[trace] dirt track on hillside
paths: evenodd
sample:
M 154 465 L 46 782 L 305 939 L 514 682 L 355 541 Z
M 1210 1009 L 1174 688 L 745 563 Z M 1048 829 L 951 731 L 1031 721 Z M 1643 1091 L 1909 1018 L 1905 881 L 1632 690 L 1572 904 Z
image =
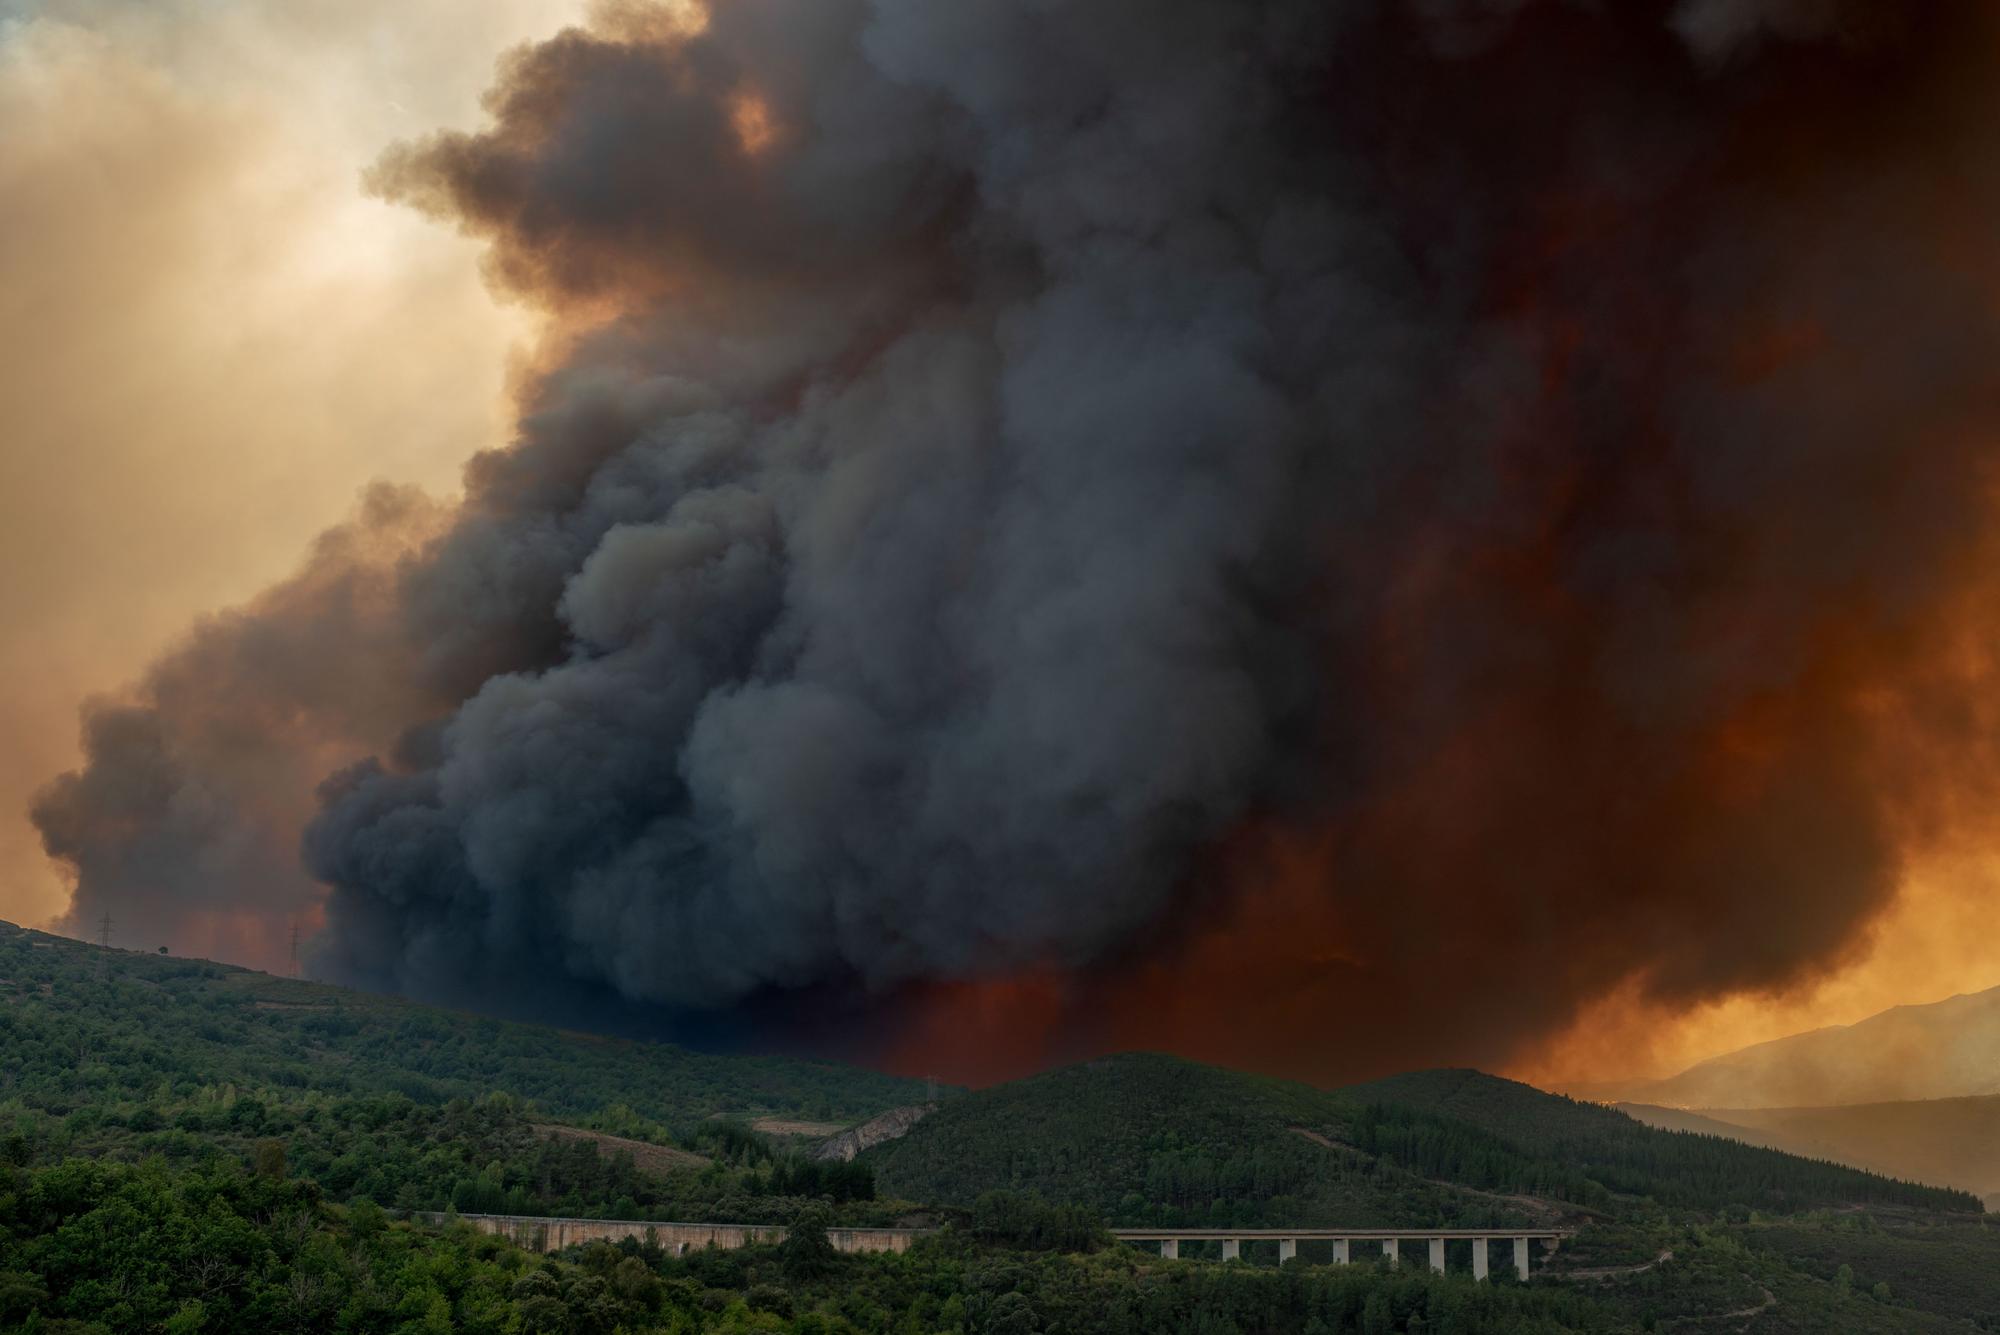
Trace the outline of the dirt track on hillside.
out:
M 630 1153 L 639 1171 L 657 1175 L 705 1168 L 712 1162 L 708 1158 L 679 1149 L 593 1131 L 555 1124 L 535 1124 L 531 1127 L 537 1135 L 565 1141 L 587 1140 L 595 1143 L 603 1154 Z

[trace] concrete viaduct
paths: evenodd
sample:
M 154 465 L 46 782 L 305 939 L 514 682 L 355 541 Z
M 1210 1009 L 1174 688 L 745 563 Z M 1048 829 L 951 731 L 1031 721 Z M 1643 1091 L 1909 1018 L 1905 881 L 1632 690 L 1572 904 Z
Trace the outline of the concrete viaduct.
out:
M 1276 1241 L 1279 1265 L 1296 1257 L 1301 1240 L 1331 1241 L 1331 1261 L 1339 1265 L 1367 1259 L 1365 1252 L 1356 1256 L 1353 1243 L 1379 1244 L 1381 1256 L 1392 1266 L 1400 1263 L 1402 1242 L 1426 1242 L 1429 1265 L 1435 1272 L 1446 1272 L 1446 1243 L 1463 1240 L 1471 1243 L 1472 1273 L 1478 1280 L 1490 1277 L 1490 1245 L 1495 1242 L 1511 1242 L 1513 1268 L 1523 1280 L 1528 1277 L 1531 1242 L 1540 1241 L 1552 1253 L 1574 1230 L 1556 1229 L 1431 1229 L 1419 1230 L 1363 1229 L 1166 1229 L 1111 1229 L 1112 1235 L 1124 1243 L 1157 1243 L 1162 1257 L 1179 1258 L 1182 1244 L 1219 1242 L 1221 1260 L 1240 1259 L 1243 1242 Z
M 1221 1260 L 1241 1259 L 1243 1243 L 1275 1241 L 1279 1265 L 1296 1257 L 1300 1241 L 1330 1241 L 1333 1264 L 1368 1260 L 1366 1253 L 1355 1254 L 1354 1243 L 1377 1246 L 1390 1265 L 1400 1264 L 1402 1242 L 1418 1240 L 1427 1244 L 1429 1264 L 1434 1271 L 1445 1272 L 1446 1242 L 1470 1241 L 1473 1275 L 1481 1280 L 1490 1277 L 1490 1244 L 1511 1241 L 1513 1267 L 1520 1278 L 1528 1277 L 1530 1242 L 1542 1241 L 1550 1253 L 1573 1231 L 1560 1229 L 1438 1230 L 1328 1229 L 1109 1229 L 1112 1236 L 1125 1243 L 1157 1244 L 1162 1257 L 1179 1260 L 1181 1245 L 1218 1242 Z M 529 1251 L 547 1252 L 593 1241 L 615 1243 L 627 1239 L 647 1240 L 677 1255 L 714 1246 L 725 1249 L 784 1241 L 788 1229 L 778 1225 L 699 1224 L 476 1214 L 461 1214 L 455 1218 L 481 1232 L 503 1236 Z M 826 1234 L 837 1252 L 906 1252 L 914 1240 L 936 1229 L 830 1227 Z M 413 1216 L 440 1225 L 454 1216 L 419 1212 Z

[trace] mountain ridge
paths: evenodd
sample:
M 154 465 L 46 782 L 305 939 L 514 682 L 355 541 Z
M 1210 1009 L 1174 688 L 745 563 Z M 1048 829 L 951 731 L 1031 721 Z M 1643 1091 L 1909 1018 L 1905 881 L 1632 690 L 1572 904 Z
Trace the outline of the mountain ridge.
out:
M 76 1073 L 55 1059 L 47 1031 L 71 1018 L 84 1026 L 90 1052 L 118 1051 L 140 1069 L 202 1069 L 213 1081 L 306 1090 L 393 1089 L 421 1103 L 438 1104 L 504 1089 L 560 1115 L 597 1114 L 624 1105 L 627 1114 L 663 1124 L 691 1123 L 718 1113 L 745 1117 L 769 1113 L 825 1117 L 851 1123 L 922 1099 L 926 1083 L 830 1062 L 759 1055 L 711 1055 L 669 1043 L 597 1034 L 486 1016 L 392 996 L 275 975 L 212 961 L 104 947 L 0 921 L 0 1040 L 31 1056 L 6 1072 L 0 1090 L 59 1084 Z
M 1600 1101 L 1685 1109 L 1786 1109 L 1897 1103 L 2000 1094 L 2000 986 L 1930 1002 L 1895 1006 L 1848 1025 L 1821 1027 L 1719 1054 L 1662 1079 L 1598 1082 L 1576 1088 Z
M 1864 1204 L 1977 1213 L 1979 1202 L 1964 1193 L 1919 1186 L 1714 1135 L 1681 1135 L 1655 1130 L 1618 1111 L 1471 1070 L 1425 1071 L 1330 1091 L 1141 1052 L 1073 1065 L 954 1098 L 896 1140 L 863 1154 L 888 1194 L 964 1208 L 992 1190 L 1022 1191 L 1097 1209 L 1116 1225 L 1370 1224 L 1383 1226 L 1518 1224 L 1547 1205 L 1581 1218 L 1666 1208 L 1790 1211 Z

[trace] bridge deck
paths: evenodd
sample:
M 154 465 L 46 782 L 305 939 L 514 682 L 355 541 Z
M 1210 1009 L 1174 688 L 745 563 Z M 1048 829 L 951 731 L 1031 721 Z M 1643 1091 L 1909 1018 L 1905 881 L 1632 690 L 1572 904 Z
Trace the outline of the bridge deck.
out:
M 1164 1228 L 1116 1228 L 1108 1230 L 1115 1238 L 1128 1241 L 1149 1241 L 1171 1239 L 1186 1241 L 1221 1240 L 1387 1240 L 1471 1239 L 1508 1240 L 1523 1238 L 1533 1240 L 1568 1239 L 1575 1235 L 1574 1229 L 1521 1227 L 1480 1229 L 1284 1228 Z

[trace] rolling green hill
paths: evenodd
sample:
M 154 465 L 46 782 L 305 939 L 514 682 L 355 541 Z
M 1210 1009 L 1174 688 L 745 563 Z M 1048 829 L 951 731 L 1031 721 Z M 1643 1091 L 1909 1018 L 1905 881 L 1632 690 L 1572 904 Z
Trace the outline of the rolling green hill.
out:
M 1477 1225 L 1533 1218 L 1534 1207 L 1431 1182 L 1347 1144 L 1352 1110 L 1335 1097 L 1303 1085 L 1231 1072 L 1162 1056 L 1135 1054 L 1067 1068 L 951 1100 L 903 1137 L 866 1153 L 886 1194 L 968 1207 L 986 1190 L 1017 1190 L 1094 1208 L 1116 1224 L 1393 1224 L 1415 1216 Z
M 197 962 L 121 952 L 0 928 L 0 1331 L 98 1335 L 116 1331 L 569 1332 L 834 1332 L 1165 1331 L 1630 1332 L 1665 1329 L 1900 1332 L 2000 1329 L 2000 1233 L 1966 1211 L 1970 1199 L 1707 1137 L 1652 1131 L 1616 1113 L 1471 1072 L 1425 1072 L 1334 1092 L 1145 1054 L 1116 1057 L 945 1100 L 907 1135 L 846 1164 L 813 1164 L 740 1118 L 851 1120 L 913 1098 L 913 1083 L 817 1063 L 715 1056 L 492 1020 Z M 1197 1225 L 1495 1225 L 1563 1220 L 1582 1228 L 1525 1286 L 1423 1269 L 1166 1261 L 1105 1242 L 1097 1221 Z M 394 1219 L 394 1212 L 440 1210 L 733 1221 L 885 1223 L 909 1217 L 915 1199 L 952 1225 L 903 1256 L 836 1257 L 775 1247 L 674 1256 L 634 1243 L 536 1259 L 501 1239 Z
M 1903 1183 L 1716 1137 L 1655 1130 L 1616 1112 L 1471 1071 L 1428 1071 L 1331 1092 L 1150 1055 L 1130 1055 L 1080 1065 L 955 1099 L 899 1140 L 870 1153 L 883 1189 L 908 1198 L 967 1205 L 986 1189 L 1023 1190 L 1100 1209 L 1115 1223 L 1254 1224 L 1270 1222 L 1434 1225 L 1505 1223 L 1532 1217 L 1630 1216 L 1670 1209 L 1788 1212 L 1854 1204 L 1977 1214 L 1979 1203 L 1966 1194 Z
M 111 950 L 0 925 L 0 1153 L 16 1164 L 39 1166 L 85 1158 L 133 1164 L 156 1159 L 177 1172 L 212 1173 L 272 1159 L 335 1201 L 367 1201 L 384 1208 L 716 1221 L 789 1218 L 807 1196 L 831 1198 L 845 1223 L 891 1223 L 905 1208 L 877 1203 L 865 1168 L 815 1164 L 742 1124 L 757 1115 L 855 1120 L 911 1100 L 924 1086 L 839 1065 L 766 1058 L 708 1056 L 673 1047 L 516 1024 L 199 961 Z
M 924 1085 L 851 1067 L 778 1058 L 711 1056 L 666 1044 L 615 1039 L 509 1022 L 207 962 L 100 948 L 0 922 L 0 1099 L 59 1114 L 87 1105 L 146 1103 L 224 1085 L 349 1096 L 397 1093 L 425 1106 L 505 1092 L 559 1119 L 595 1118 L 679 1126 L 713 1116 L 775 1115 L 848 1122 L 921 1099 Z
M 1868 1205 L 1979 1213 L 1981 1201 L 1968 1193 L 1899 1181 L 1822 1159 L 1812 1159 L 1711 1134 L 1655 1129 L 1614 1109 L 1542 1092 L 1524 1084 L 1468 1070 L 1415 1072 L 1342 1090 L 1348 1098 L 1449 1118 L 1499 1136 L 1536 1161 L 1558 1163 L 1607 1189 L 1614 1197 L 1650 1199 L 1666 1206 L 1710 1210 L 1732 1206 L 1776 1212 L 1845 1205 Z

